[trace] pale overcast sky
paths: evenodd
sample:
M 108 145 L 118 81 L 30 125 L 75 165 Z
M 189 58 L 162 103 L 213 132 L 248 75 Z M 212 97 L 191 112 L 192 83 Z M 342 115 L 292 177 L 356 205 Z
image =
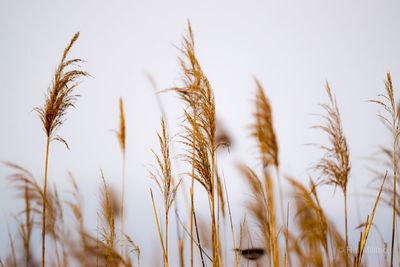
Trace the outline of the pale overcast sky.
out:
M 137 1 L 32 1 L 0 0 L 0 159 L 17 163 L 32 171 L 41 183 L 43 174 L 45 136 L 37 116 L 32 109 L 43 104 L 44 96 L 63 50 L 75 32 L 80 31 L 81 35 L 70 54 L 88 61 L 82 66 L 94 77 L 85 79 L 78 88 L 82 97 L 78 100 L 77 109 L 68 113 L 66 122 L 60 133 L 70 144 L 70 152 L 61 144 L 54 143 L 51 147 L 49 181 L 65 193 L 70 188 L 67 175 L 68 169 L 75 174 L 85 196 L 88 228 L 94 230 L 101 168 L 110 183 L 118 185 L 120 178 L 120 151 L 113 131 L 118 125 L 118 97 L 124 97 L 127 120 L 127 176 L 128 230 L 142 247 L 144 267 L 154 262 L 150 255 L 161 255 L 149 198 L 149 187 L 154 185 L 148 177 L 146 167 L 154 162 L 150 149 L 157 148 L 156 132 L 160 127 L 160 114 L 153 90 L 145 75 L 152 74 L 160 89 L 178 84 L 180 75 L 177 50 L 189 18 L 194 30 L 198 58 L 215 91 L 218 116 L 227 130 L 231 132 L 235 142 L 230 154 L 220 154 L 221 165 L 227 180 L 236 224 L 244 216 L 243 201 L 248 195 L 234 166 L 235 162 L 244 161 L 257 168 L 255 149 L 249 135 L 255 88 L 253 75 L 260 80 L 272 102 L 275 125 L 279 140 L 283 175 L 289 175 L 306 182 L 311 168 L 320 155 L 316 149 L 304 144 L 326 142 L 319 132 L 309 128 L 319 121 L 313 114 L 321 111 L 317 104 L 327 100 L 323 86 L 328 79 L 337 98 L 342 115 L 344 130 L 349 143 L 353 168 L 350 185 L 350 230 L 359 223 L 356 213 L 354 192 L 363 193 L 372 176 L 366 169 L 374 163 L 366 159 L 375 152 L 379 144 L 387 144 L 390 138 L 377 118 L 378 107 L 367 102 L 383 91 L 386 72 L 391 71 L 396 89 L 400 87 L 400 30 L 400 1 Z M 16 213 L 21 206 L 6 181 L 9 170 L 0 165 L 0 257 L 5 255 L 7 223 L 13 233 L 16 229 L 9 213 Z M 164 94 L 160 97 L 166 109 L 172 137 L 178 132 L 182 107 L 174 94 Z M 327 188 L 322 191 L 323 206 L 329 207 L 328 214 L 343 229 L 341 194 L 339 190 L 333 197 L 333 188 Z M 370 211 L 372 200 L 366 199 L 361 209 L 362 219 Z M 379 213 L 382 229 L 390 226 L 383 208 Z M 354 245 L 359 232 L 351 231 Z M 206 217 L 207 206 L 200 204 Z

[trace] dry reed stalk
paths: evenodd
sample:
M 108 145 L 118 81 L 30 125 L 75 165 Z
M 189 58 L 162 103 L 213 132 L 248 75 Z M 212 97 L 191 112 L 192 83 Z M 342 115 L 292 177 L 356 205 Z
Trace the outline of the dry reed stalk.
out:
M 229 219 L 231 232 L 233 244 L 234 246 L 235 264 L 235 267 L 239 267 L 239 260 L 238 253 L 237 249 L 238 249 L 236 242 L 234 229 L 232 217 L 230 205 L 228 192 L 225 179 L 224 178 L 224 183 L 225 195 L 227 203 L 228 209 Z
M 201 241 L 199 233 L 199 228 L 197 222 L 196 215 L 193 209 L 193 213 L 194 225 L 196 230 L 196 234 L 198 245 L 200 255 L 201 259 L 202 266 L 205 267 L 206 265 L 204 260 L 203 253 L 212 261 L 212 260 L 203 250 L 201 245 Z
M 287 209 L 286 223 L 285 234 L 285 251 L 284 262 L 284 266 L 287 267 L 289 264 L 289 230 L 289 204 L 288 202 Z
M 167 132 L 164 117 L 161 121 L 162 133 L 157 134 L 159 142 L 161 152 L 161 156 L 158 155 L 153 151 L 157 164 L 157 166 L 153 171 L 149 171 L 150 176 L 156 183 L 163 197 L 164 204 L 165 218 L 165 237 L 162 239 L 164 243 L 165 257 L 165 261 L 168 265 L 168 238 L 169 212 L 175 199 L 177 189 L 178 189 L 180 182 L 178 182 L 176 186 L 174 186 L 172 172 L 170 156 L 170 150 L 169 145 L 170 141 Z
M 124 208 L 125 202 L 125 179 L 126 173 L 125 169 L 126 161 L 126 131 L 125 116 L 123 104 L 123 100 L 120 96 L 119 103 L 119 128 L 116 132 L 117 136 L 120 146 L 122 154 L 122 170 L 121 193 L 121 211 L 120 209 L 121 219 L 120 239 L 121 245 L 121 255 L 124 255 L 125 251 L 125 243 L 124 239 L 125 231 L 125 212 Z
M 32 234 L 33 226 L 34 222 L 32 217 L 31 216 L 31 204 L 29 192 L 29 188 L 27 182 L 25 182 L 25 213 L 25 224 L 21 226 L 21 233 L 23 241 L 24 246 L 25 258 L 25 263 L 28 267 L 31 263 L 31 253 L 30 242 Z
M 178 246 L 179 252 L 179 259 L 180 267 L 185 267 L 184 250 L 184 241 L 181 237 L 178 241 L 179 242 Z
M 206 252 L 202 247 L 201 241 L 199 235 L 198 229 L 196 216 L 194 216 L 194 221 L 196 232 L 197 238 L 197 242 L 190 234 L 190 233 L 180 219 L 178 214 L 177 213 L 175 210 L 178 223 L 182 226 L 183 229 L 187 234 L 193 243 L 197 246 L 198 246 L 201 258 L 202 266 L 204 267 L 206 266 L 203 255 L 205 255 L 212 263 L 212 259 Z
M 273 257 L 273 265 L 276 267 L 280 266 L 279 237 L 279 232 L 277 224 L 276 212 L 275 205 L 275 198 L 273 193 L 274 189 L 273 182 L 269 174 L 264 170 L 265 187 L 265 191 L 267 195 L 267 205 L 271 226 L 270 224 L 271 234 L 271 245 Z
M 64 221 L 64 211 L 61 199 L 59 195 L 57 187 L 54 184 L 53 193 L 53 200 L 52 198 L 54 214 L 55 217 L 50 232 L 53 239 L 57 260 L 57 266 L 68 266 L 68 258 L 66 249 L 65 244 L 68 239 L 68 235 L 66 234 Z M 61 256 L 59 253 L 59 245 L 61 249 Z
M 383 107 L 386 112 L 386 116 L 380 115 L 379 116 L 386 127 L 391 130 L 392 138 L 392 151 L 393 175 L 393 179 L 392 220 L 392 232 L 391 243 L 390 266 L 392 267 L 393 265 L 394 248 L 396 217 L 397 186 L 398 164 L 398 153 L 397 155 L 400 130 L 400 123 L 399 125 L 400 113 L 399 108 L 400 106 L 396 105 L 394 93 L 393 85 L 390 73 L 387 73 L 385 82 L 385 86 L 386 94 L 380 94 L 379 97 L 383 100 L 373 100 L 371 101 Z
M 394 158 L 398 161 L 400 157 L 400 150 L 397 151 L 395 157 L 393 157 L 393 149 L 382 146 L 379 147 L 379 152 L 383 157 L 383 167 L 392 170 L 388 174 L 387 180 L 392 181 L 394 172 L 393 170 L 394 164 L 393 160 Z M 393 196 L 394 192 L 393 183 L 391 182 L 386 184 L 384 188 L 381 202 L 383 202 L 387 205 L 392 209 L 393 207 Z M 397 202 L 396 205 L 396 216 L 400 216 L 399 204 L 400 196 L 398 188 L 400 181 L 398 178 L 397 180 L 396 191 L 396 198 Z M 379 170 L 371 168 L 372 172 L 376 175 L 378 181 L 381 185 L 382 176 Z M 398 177 L 399 170 L 397 168 L 396 172 Z M 374 187 L 377 190 L 379 190 L 380 186 Z M 399 169 L 398 162 L 397 164 L 396 164 Z M 387 129 L 386 122 L 385 124 Z M 399 106 L 399 104 L 396 105 Z M 397 232 L 397 227 L 396 230 Z
M 373 221 L 375 214 L 380 198 L 387 176 L 387 171 L 386 173 L 381 186 L 375 201 L 371 215 L 367 215 L 366 221 L 363 225 L 363 231 L 361 231 L 360 235 L 360 239 L 358 245 L 357 253 L 355 258 L 354 261 L 354 266 L 357 267 L 361 266 L 361 263 L 364 251 L 367 241 L 370 230 L 373 224 Z
M 189 148 L 188 154 L 185 157 L 188 162 L 192 164 L 192 171 L 191 176 L 193 184 L 196 179 L 206 190 L 208 194 L 212 226 L 212 238 L 213 266 L 220 266 L 219 247 L 219 238 L 217 220 L 216 202 L 215 198 L 223 195 L 217 193 L 222 191 L 217 189 L 219 184 L 216 174 L 216 151 L 217 147 L 216 136 L 216 128 L 215 105 L 213 90 L 198 61 L 195 54 L 193 32 L 189 22 L 187 35 L 183 39 L 183 47 L 182 49 L 183 57 L 179 59 L 183 73 L 182 81 L 183 87 L 174 88 L 186 105 L 184 115 L 187 125 L 184 125 L 184 131 L 181 135 L 183 144 Z M 191 214 L 194 211 L 193 194 L 191 194 Z M 191 228 L 193 229 L 193 222 L 191 218 Z M 221 204 L 224 199 L 220 199 Z M 191 253 L 191 259 L 193 254 Z
M 193 236 L 193 230 L 195 215 L 194 195 L 195 185 L 195 163 L 194 165 L 195 159 L 195 149 L 196 143 L 195 134 L 195 130 L 193 129 L 191 135 L 192 133 L 192 151 L 191 149 L 192 156 L 191 161 L 192 159 L 191 170 L 191 177 L 190 198 L 190 234 L 192 238 Z M 194 255 L 193 242 L 191 242 L 190 245 L 190 266 L 193 267 L 194 259 Z M 197 114 L 197 109 L 194 105 L 193 108 L 193 115 L 195 120 L 196 120 Z M 198 229 L 196 225 L 196 231 L 198 234 Z M 201 252 L 200 250 L 200 254 L 202 254 Z
M 77 64 L 81 63 L 82 59 L 75 59 L 67 60 L 68 53 L 79 36 L 79 32 L 74 35 L 74 36 L 64 51 L 60 62 L 54 74 L 52 85 L 47 94 L 46 97 L 44 106 L 40 108 L 34 108 L 38 113 L 42 123 L 46 136 L 45 162 L 44 171 L 43 200 L 42 223 L 42 267 L 45 267 L 45 239 L 46 217 L 46 197 L 48 172 L 49 150 L 51 141 L 55 140 L 63 143 L 68 147 L 66 142 L 61 136 L 55 136 L 56 131 L 61 127 L 64 122 L 64 117 L 67 111 L 71 107 L 73 107 L 78 95 L 75 94 L 75 90 L 78 84 L 76 79 L 89 75 L 85 72 L 74 68 L 68 70 L 69 67 L 73 67 Z
M 329 84 L 326 82 L 326 91 L 329 98 L 329 104 L 321 104 L 321 107 L 325 110 L 326 114 L 323 118 L 327 121 L 325 125 L 314 126 L 319 129 L 320 129 L 328 135 L 330 146 L 319 146 L 325 153 L 315 167 L 321 174 L 322 183 L 337 186 L 342 190 L 344 197 L 344 209 L 345 229 L 346 251 L 346 256 L 348 257 L 348 249 L 349 244 L 348 237 L 348 223 L 347 200 L 347 186 L 351 168 L 350 163 L 349 149 L 348 148 L 347 141 L 344 135 L 339 111 L 336 99 L 332 94 Z
M 163 256 L 164 266 L 167 267 L 169 266 L 168 263 L 163 237 L 161 232 L 161 228 L 157 213 L 157 210 L 155 205 L 153 193 L 151 189 L 150 188 L 150 192 L 153 209 L 154 214 L 156 222 L 157 230 L 161 246 L 163 254 Z
M 43 190 L 43 200 L 42 219 L 42 267 L 45 267 L 45 237 L 46 219 L 46 203 L 47 183 L 48 168 L 49 150 L 49 146 L 50 142 L 48 136 L 47 138 L 46 144 L 45 159 L 44 181 Z

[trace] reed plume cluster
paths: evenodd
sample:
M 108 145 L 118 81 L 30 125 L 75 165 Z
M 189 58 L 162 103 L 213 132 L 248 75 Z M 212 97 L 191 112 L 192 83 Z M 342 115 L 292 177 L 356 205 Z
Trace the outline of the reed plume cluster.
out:
M 183 131 L 181 134 L 182 142 L 187 148 L 187 153 L 183 156 L 192 167 L 191 174 L 191 187 L 190 191 L 191 199 L 190 224 L 190 235 L 193 236 L 193 221 L 195 220 L 194 197 L 194 184 L 195 180 L 201 184 L 208 194 L 212 229 L 212 252 L 213 266 L 220 266 L 221 264 L 219 249 L 218 223 L 219 211 L 218 207 L 223 207 L 224 201 L 221 186 L 221 180 L 217 173 L 216 160 L 216 151 L 218 147 L 216 136 L 216 117 L 214 93 L 210 83 L 203 71 L 196 57 L 195 50 L 194 38 L 190 22 L 188 25 L 187 36 L 183 37 L 183 47 L 181 51 L 183 56 L 179 58 L 182 71 L 182 80 L 183 86 L 174 88 L 185 104 Z M 191 251 L 193 251 L 193 247 L 191 244 Z M 193 266 L 193 261 L 191 260 L 191 266 Z M 191 258 L 193 257 L 193 253 L 191 252 Z
M 376 171 L 379 175 L 379 182 L 373 192 L 374 202 L 370 213 L 354 230 L 359 236 L 358 244 L 351 244 L 349 222 L 354 219 L 347 207 L 351 168 L 349 147 L 344 132 L 337 101 L 328 83 L 325 88 L 328 96 L 328 103 L 321 105 L 324 111 L 322 124 L 317 126 L 328 139 L 328 144 L 318 146 L 324 154 L 308 175 L 308 186 L 288 175 L 281 175 L 281 162 L 277 132 L 275 128 L 271 102 L 260 82 L 255 80 L 255 98 L 250 131 L 251 137 L 256 144 L 257 152 L 252 163 L 237 163 L 238 175 L 243 176 L 243 183 L 247 185 L 250 196 L 243 205 L 245 213 L 237 225 L 228 193 L 231 176 L 226 178 L 218 160 L 222 153 L 219 149 L 225 146 L 234 147 L 232 136 L 217 123 L 216 102 L 213 88 L 198 60 L 192 27 L 188 22 L 187 31 L 183 38 L 179 61 L 182 74 L 178 85 L 162 91 L 177 94 L 183 107 L 179 131 L 171 134 L 167 126 L 165 109 L 160 106 L 162 112 L 161 129 L 157 134 L 159 149 L 153 151 L 155 163 L 149 169 L 149 175 L 159 195 L 154 194 L 151 188 L 149 200 L 152 206 L 156 230 L 161 248 L 162 266 L 194 266 L 249 266 L 253 263 L 257 266 L 369 266 L 366 254 L 368 239 L 374 229 L 379 229 L 380 225 L 375 224 L 380 201 L 388 204 L 392 213 L 392 226 L 390 264 L 386 262 L 386 254 L 376 256 L 391 266 L 397 264 L 394 243 L 398 236 L 396 229 L 399 214 L 398 171 L 400 123 L 400 108 L 396 101 L 391 77 L 388 72 L 385 83 L 386 93 L 373 101 L 381 106 L 387 114 L 379 116 L 391 133 L 391 148 L 381 148 L 385 159 Z M 132 203 L 125 201 L 127 160 L 126 153 L 129 147 L 127 143 L 126 120 L 123 99 L 119 98 L 119 118 L 116 133 L 122 156 L 122 178 L 117 180 L 121 192 L 114 190 L 109 181 L 114 179 L 100 172 L 99 204 L 97 212 L 85 211 L 84 197 L 74 176 L 68 173 L 71 183 L 67 196 L 63 195 L 55 183 L 48 187 L 49 154 L 51 141 L 59 141 L 69 146 L 57 133 L 64 122 L 67 111 L 74 106 L 78 97 L 76 90 L 80 79 L 89 74 L 80 69 L 81 59 L 68 59 L 69 52 L 79 37 L 77 32 L 65 49 L 46 97 L 44 106 L 35 109 L 39 114 L 46 137 L 44 177 L 42 186 L 30 171 L 14 163 L 2 162 L 12 172 L 7 178 L 11 186 L 17 193 L 17 198 L 23 202 L 22 210 L 13 216 L 18 227 L 16 235 L 9 232 L 9 250 L 5 258 L 0 258 L 0 267 L 30 266 L 105 266 L 110 267 L 129 266 L 140 266 L 142 249 L 128 233 L 125 213 L 138 202 Z M 338 227 L 328 215 L 319 192 L 322 185 L 332 185 L 340 188 L 344 196 L 344 229 Z M 88 227 L 86 218 L 90 212 L 96 216 L 96 227 Z M 41 254 L 36 256 L 36 231 L 41 233 Z M 201 200 L 209 206 L 206 215 L 197 213 Z M 171 247 L 171 234 L 177 234 L 177 250 Z M 177 231 L 171 231 L 171 217 L 175 218 Z M 173 149 L 175 143 L 180 144 L 178 152 Z M 205 199 L 198 193 L 200 189 L 205 193 Z M 184 170 L 180 171 L 177 167 L 181 162 Z M 229 246 L 228 238 L 232 239 L 233 248 Z M 183 209 L 178 208 L 178 202 L 182 202 Z M 163 207 L 158 206 L 158 201 L 162 201 Z M 386 249 L 386 240 L 381 243 Z M 134 223 L 128 226 L 136 227 Z

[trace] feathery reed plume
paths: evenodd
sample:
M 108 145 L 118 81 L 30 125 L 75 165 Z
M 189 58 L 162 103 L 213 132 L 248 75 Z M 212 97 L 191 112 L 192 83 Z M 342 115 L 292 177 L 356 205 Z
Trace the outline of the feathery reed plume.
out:
M 280 266 L 278 235 L 278 229 L 276 221 L 276 215 L 273 190 L 273 185 L 272 180 L 267 170 L 264 170 L 264 185 L 255 172 L 250 167 L 243 165 L 238 165 L 239 169 L 250 187 L 253 198 L 247 203 L 247 207 L 252 215 L 256 220 L 261 234 L 263 234 L 263 239 L 266 253 L 269 258 L 271 266 Z
M 119 123 L 119 128 L 116 133 L 117 134 L 117 138 L 119 142 L 121 150 L 122 150 L 123 154 L 125 154 L 126 146 L 126 134 L 125 115 L 124 111 L 123 100 L 121 96 L 119 99 L 119 116 L 120 114 Z
M 129 235 L 125 235 L 125 237 L 128 243 L 128 245 L 130 248 L 130 252 L 136 254 L 138 265 L 139 267 L 140 265 L 140 260 L 141 250 L 140 248 Z
M 123 105 L 123 100 L 120 96 L 119 103 L 119 111 L 120 113 L 119 128 L 116 132 L 122 153 L 122 172 L 121 195 L 121 208 L 120 212 L 121 216 L 121 227 L 120 231 L 121 251 L 122 256 L 125 252 L 125 244 L 124 239 L 125 231 L 125 213 L 124 209 L 125 195 L 125 173 L 126 151 L 126 130 L 125 117 Z
M 279 148 L 273 124 L 272 108 L 269 100 L 265 94 L 261 84 L 256 78 L 255 81 L 257 89 L 256 93 L 254 117 L 255 121 L 251 128 L 252 132 L 251 133 L 253 137 L 257 140 L 258 147 L 261 158 L 263 169 L 267 169 L 269 166 L 273 166 L 276 172 L 278 184 L 279 202 L 281 214 L 282 222 L 285 226 L 285 208 L 283 201 L 282 185 L 279 173 Z M 272 179 L 271 181 L 271 187 L 272 185 Z
M 185 157 L 188 162 L 192 164 L 191 208 L 190 221 L 191 234 L 193 234 L 194 198 L 194 180 L 197 180 L 206 190 L 208 194 L 212 226 L 212 238 L 213 266 L 220 266 L 219 249 L 219 239 L 217 221 L 216 201 L 216 197 L 222 198 L 223 194 L 215 194 L 215 192 L 223 192 L 218 190 L 218 184 L 221 184 L 216 173 L 216 152 L 217 148 L 216 133 L 216 125 L 215 102 L 212 88 L 199 63 L 195 54 L 193 31 L 189 22 L 188 27 L 187 36 L 183 37 L 183 47 L 181 51 L 183 55 L 179 60 L 183 74 L 182 81 L 184 86 L 173 89 L 181 98 L 186 105 L 184 116 L 186 123 L 183 127 L 184 131 L 181 135 L 183 144 L 188 147 L 188 152 Z M 193 244 L 191 244 L 191 267 L 193 264 Z M 221 204 L 225 201 L 222 199 L 219 200 Z
M 279 158 L 278 154 L 279 150 L 278 144 L 275 132 L 273 125 L 272 110 L 269 99 L 265 96 L 264 90 L 260 82 L 256 79 L 255 81 L 257 86 L 256 99 L 255 103 L 256 107 L 254 114 L 255 122 L 252 127 L 252 136 L 256 138 L 258 142 L 258 146 L 260 153 L 261 159 L 264 167 L 272 165 L 279 169 Z
M 116 211 L 120 210 L 119 206 L 117 203 L 118 201 L 115 196 L 111 190 L 107 185 L 103 172 L 101 172 L 102 185 L 101 192 L 101 210 L 100 214 L 101 224 L 100 232 L 102 240 L 98 245 L 103 252 L 101 253 L 104 257 L 106 265 L 117 266 L 120 262 L 127 266 L 131 265 L 125 261 L 122 256 L 115 251 L 116 239 L 116 228 L 115 223 Z
M 354 266 L 356 267 L 361 266 L 361 262 L 366 244 L 370 230 L 373 224 L 373 221 L 375 214 L 380 198 L 387 176 L 387 171 L 384 177 L 383 181 L 375 201 L 373 209 L 371 215 L 368 215 L 364 224 L 364 226 L 363 230 L 360 234 L 360 239 L 358 245 L 357 253 L 355 258 L 354 261 Z
M 115 204 L 116 200 L 112 194 L 112 191 L 108 187 L 103 180 L 103 182 L 101 190 L 102 210 L 99 214 L 101 224 L 100 228 L 101 234 L 101 240 L 95 237 L 86 230 L 84 226 L 83 199 L 75 179 L 70 173 L 70 177 L 73 188 L 72 193 L 73 200 L 66 202 L 70 209 L 76 222 L 76 227 L 79 240 L 73 240 L 69 245 L 70 253 L 80 265 L 85 267 L 94 266 L 99 266 L 99 262 L 98 259 L 104 259 L 105 261 L 104 265 L 109 266 L 133 266 L 129 258 L 125 259 L 123 255 L 119 254 L 113 247 L 112 243 L 115 242 L 115 214 L 112 213 L 120 208 Z M 132 247 L 131 252 L 136 254 L 140 250 L 137 246 L 135 249 L 130 245 L 134 242 L 129 236 L 125 235 L 125 237 L 130 247 Z M 114 233 L 112 233 L 112 228 L 114 228 Z
M 164 239 L 162 233 L 159 219 L 157 213 L 157 209 L 155 204 L 154 197 L 152 190 L 150 188 L 150 193 L 153 209 L 154 214 L 156 222 L 157 230 L 163 254 L 163 259 L 165 267 L 169 267 L 168 263 L 165 246 L 164 243 Z
M 11 184 L 19 193 L 18 197 L 22 199 L 26 202 L 29 201 L 29 207 L 22 211 L 25 215 L 31 217 L 30 226 L 26 225 L 31 229 L 21 230 L 22 238 L 26 244 L 31 237 L 28 236 L 32 234 L 33 222 L 34 215 L 42 216 L 43 198 L 43 192 L 40 186 L 35 179 L 31 172 L 16 164 L 8 162 L 4 162 L 4 165 L 16 171 L 7 177 Z M 58 251 L 58 243 L 63 248 L 63 239 L 64 235 L 63 220 L 63 212 L 60 200 L 56 189 L 54 187 L 54 192 L 48 191 L 46 193 L 47 210 L 46 217 L 47 224 L 45 230 L 50 235 L 53 240 L 57 263 L 59 265 L 62 263 Z M 63 262 L 67 261 L 66 260 L 65 250 L 63 249 Z M 33 260 L 30 256 L 30 261 L 32 265 Z
M 32 235 L 34 223 L 34 211 L 32 211 L 31 194 L 30 189 L 31 189 L 27 180 L 21 181 L 16 183 L 16 180 L 20 178 L 23 180 L 25 176 L 26 177 L 33 177 L 31 173 L 25 169 L 15 164 L 7 162 L 4 162 L 4 165 L 11 168 L 17 172 L 7 178 L 13 183 L 15 190 L 20 191 L 19 198 L 23 199 L 25 203 L 25 209 L 19 214 L 24 215 L 22 220 L 18 216 L 14 216 L 18 222 L 19 226 L 19 232 L 23 243 L 24 259 L 25 266 L 28 267 L 33 265 L 33 261 L 31 248 L 30 243 Z
M 164 261 L 168 264 L 168 235 L 169 215 L 169 211 L 172 205 L 175 198 L 176 192 L 179 186 L 180 182 L 178 182 L 176 186 L 174 186 L 171 168 L 170 154 L 169 143 L 169 138 L 166 130 L 165 121 L 163 117 L 161 121 L 162 130 L 161 134 L 157 133 L 159 141 L 161 153 L 161 157 L 153 151 L 157 164 L 157 169 L 149 172 L 150 176 L 156 183 L 160 191 L 163 196 L 164 204 L 165 218 L 165 237 L 163 238 L 165 253 L 165 257 Z
M 300 231 L 300 235 L 299 240 L 305 243 L 304 249 L 307 250 L 301 254 L 306 255 L 301 262 L 308 262 L 304 265 L 310 265 L 319 266 L 330 265 L 329 261 L 330 257 L 329 252 L 328 238 L 329 230 L 328 221 L 323 210 L 320 205 L 314 182 L 310 179 L 310 189 L 308 189 L 300 183 L 292 178 L 287 178 L 294 191 L 293 193 L 296 201 L 296 221 Z M 325 256 L 326 262 L 324 262 L 324 253 Z
M 77 245 L 77 242 L 71 247 L 72 253 L 74 256 L 82 266 L 86 267 L 90 261 L 90 255 L 87 246 L 88 240 L 84 225 L 83 206 L 83 201 L 81 193 L 78 185 L 72 173 L 69 173 L 69 175 L 73 190 L 72 189 L 71 193 L 73 200 L 69 201 L 66 201 L 67 206 L 69 207 L 76 222 L 76 228 L 79 236 L 80 246 Z
M 319 128 L 328 135 L 330 146 L 319 146 L 325 153 L 315 167 L 321 174 L 321 178 L 323 183 L 340 187 L 344 196 L 344 204 L 345 232 L 346 248 L 348 247 L 348 224 L 347 201 L 347 186 L 351 168 L 349 156 L 349 151 L 346 138 L 344 135 L 339 111 L 336 99 L 332 93 L 329 84 L 326 82 L 326 91 L 329 98 L 329 104 L 320 104 L 327 114 L 322 117 L 326 119 L 326 124 L 324 125 L 315 126 L 315 128 Z M 348 250 L 346 249 L 346 256 Z
M 70 180 L 72 185 L 72 189 L 71 193 L 73 200 L 66 202 L 67 206 L 69 207 L 76 222 L 76 228 L 78 233 L 79 241 L 72 244 L 70 244 L 70 250 L 72 255 L 82 266 L 86 267 L 94 265 L 97 257 L 104 257 L 100 250 L 99 242 L 87 232 L 84 226 L 83 199 L 78 185 L 73 175 L 69 172 Z
M 399 147 L 400 125 L 400 106 L 396 105 L 394 93 L 393 85 L 390 73 L 387 73 L 386 78 L 385 84 L 386 94 L 380 94 L 379 97 L 383 100 L 371 100 L 371 101 L 383 107 L 386 113 L 386 116 L 380 114 L 379 116 L 386 127 L 391 130 L 392 138 L 392 152 L 393 174 L 393 183 L 392 216 L 392 230 L 391 245 L 390 266 L 393 267 L 394 245 L 395 236 L 396 214 L 397 188 L 398 162 L 398 156 L 397 152 Z
M 82 62 L 79 58 L 67 60 L 68 53 L 79 36 L 79 32 L 74 35 L 74 36 L 64 51 L 60 62 L 55 72 L 52 84 L 46 97 L 44 106 L 40 108 L 38 107 L 34 109 L 38 112 L 40 118 L 47 138 L 46 145 L 44 175 L 43 196 L 42 227 L 42 267 L 45 267 L 45 239 L 46 217 L 46 204 L 47 181 L 48 169 L 49 149 L 51 141 L 56 140 L 62 142 L 68 147 L 67 142 L 60 136 L 55 136 L 56 132 L 62 125 L 67 111 L 70 107 L 74 107 L 74 104 L 77 99 L 78 95 L 75 94 L 75 90 L 78 84 L 77 81 L 80 78 L 88 75 L 88 73 L 74 68 L 68 69 Z

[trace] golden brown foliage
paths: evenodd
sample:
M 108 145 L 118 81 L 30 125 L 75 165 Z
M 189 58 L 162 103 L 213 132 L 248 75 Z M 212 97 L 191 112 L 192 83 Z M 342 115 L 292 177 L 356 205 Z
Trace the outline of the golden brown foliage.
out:
M 244 165 L 237 166 L 251 192 L 251 199 L 246 202 L 246 209 L 257 224 L 256 230 L 250 228 L 245 216 L 239 228 L 239 243 L 236 242 L 235 227 L 226 183 L 223 191 L 220 173 L 217 164 L 217 149 L 224 144 L 230 144 L 232 139 L 216 122 L 216 112 L 214 92 L 196 57 L 193 32 L 189 23 L 187 34 L 183 39 L 180 61 L 182 73 L 182 86 L 171 89 L 178 94 L 185 105 L 180 140 L 184 148 L 183 159 L 189 166 L 184 173 L 191 178 L 189 215 L 190 231 L 179 217 L 179 209 L 175 205 L 178 233 L 179 265 L 185 267 L 185 238 L 180 236 L 179 229 L 184 229 L 190 242 L 190 266 L 199 265 L 205 267 L 209 261 L 214 266 L 225 266 L 225 259 L 234 256 L 235 267 L 241 266 L 241 261 L 254 261 L 257 266 L 264 263 L 261 258 L 266 257 L 268 266 L 349 266 L 354 258 L 354 266 L 360 266 L 366 261 L 364 256 L 368 239 L 381 195 L 386 195 L 386 201 L 393 207 L 391 264 L 393 265 L 394 243 L 399 198 L 397 193 L 400 125 L 400 106 L 396 105 L 391 77 L 388 72 L 385 84 L 386 93 L 381 100 L 372 101 L 383 107 L 388 114 L 380 117 L 392 134 L 393 147 L 383 149 L 383 154 L 389 159 L 384 166 L 393 169 L 393 174 L 386 173 L 378 190 L 372 212 L 360 226 L 361 230 L 357 251 L 353 256 L 348 239 L 347 212 L 347 189 L 351 170 L 349 149 L 344 135 L 337 102 L 328 84 L 325 86 L 330 102 L 323 104 L 325 124 L 318 126 L 329 138 L 329 145 L 320 147 L 325 153 L 315 167 L 320 173 L 321 183 L 340 187 L 344 194 L 345 235 L 341 234 L 326 214 L 320 202 L 316 183 L 311 178 L 309 188 L 293 178 L 287 178 L 293 196 L 290 214 L 288 203 L 286 213 L 281 222 L 277 220 L 277 212 L 285 213 L 282 197 L 279 175 L 280 170 L 279 147 L 273 121 L 271 104 L 260 83 L 256 79 L 256 95 L 251 134 L 255 138 L 262 166 L 259 171 Z M 18 228 L 16 239 L 9 233 L 9 253 L 4 261 L 0 260 L 0 266 L 38 266 L 33 247 L 36 225 L 42 224 L 42 265 L 61 267 L 74 266 L 101 266 L 114 267 L 135 265 L 130 254 L 136 254 L 139 266 L 141 249 L 131 237 L 124 232 L 124 213 L 126 130 L 125 117 L 122 97 L 119 101 L 119 126 L 116 133 L 123 156 L 122 171 L 122 195 L 121 199 L 110 189 L 101 171 L 100 209 L 98 215 L 96 235 L 85 227 L 84 202 L 77 183 L 70 173 L 72 188 L 69 199 L 65 201 L 55 185 L 46 189 L 50 141 L 56 140 L 67 143 L 55 134 L 64 122 L 67 110 L 74 105 L 78 96 L 75 92 L 79 78 L 89 75 L 76 66 L 83 61 L 79 59 L 67 59 L 69 52 L 79 36 L 78 32 L 65 49 L 42 108 L 35 108 L 39 115 L 47 137 L 43 187 L 37 182 L 32 173 L 20 166 L 9 162 L 3 163 L 14 171 L 8 178 L 18 196 L 24 203 L 22 211 L 14 215 Z M 150 194 L 165 267 L 172 266 L 169 245 L 169 211 L 178 200 L 176 191 L 180 185 L 173 177 L 172 155 L 170 149 L 173 143 L 168 134 L 164 116 L 161 122 L 161 131 L 157 133 L 160 153 L 153 152 L 156 164 L 149 172 L 161 193 L 164 206 L 164 218 L 159 217 L 154 196 L 150 188 Z M 194 195 L 195 180 L 205 189 L 211 217 L 196 217 Z M 227 206 L 229 217 L 229 223 L 233 244 L 231 254 L 225 253 L 230 249 L 222 242 L 226 225 L 220 222 L 220 211 L 224 215 Z M 275 169 L 281 205 L 276 205 L 277 196 L 274 177 L 270 171 Z M 47 261 L 45 255 L 45 237 L 52 242 Z M 263 243 L 259 248 L 253 240 L 254 231 L 260 236 Z M 116 235 L 119 215 L 121 219 L 120 239 Z M 393 187 L 384 186 L 387 179 L 392 179 Z M 195 260 L 194 245 L 200 250 Z M 212 249 L 212 257 L 207 253 Z M 119 252 L 118 244 L 123 248 Z M 187 193 L 184 187 L 182 192 Z

